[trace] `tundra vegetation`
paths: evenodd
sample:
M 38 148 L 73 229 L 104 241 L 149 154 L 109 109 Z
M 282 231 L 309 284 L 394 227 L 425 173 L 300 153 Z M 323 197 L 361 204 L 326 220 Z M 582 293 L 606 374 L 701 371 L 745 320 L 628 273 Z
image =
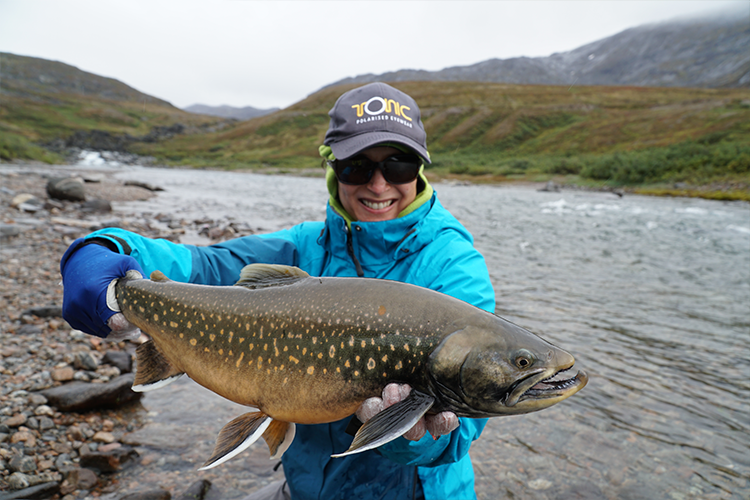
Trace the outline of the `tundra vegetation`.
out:
M 593 188 L 621 189 L 648 194 L 678 195 L 750 201 L 750 90 L 613 86 L 560 86 L 465 82 L 400 82 L 393 85 L 411 95 L 420 104 L 433 162 L 426 170 L 430 178 L 493 182 L 518 181 L 572 184 Z M 144 137 L 154 128 L 182 124 L 185 132 L 154 140 L 127 140 L 127 152 L 155 157 L 160 164 L 185 167 L 252 170 L 261 172 L 322 173 L 317 152 L 329 123 L 327 113 L 340 94 L 356 85 L 330 86 L 283 110 L 245 121 L 232 121 L 181 111 L 168 103 L 140 93 L 119 82 L 85 73 L 66 65 L 49 61 L 35 65 L 23 60 L 42 61 L 2 53 L 3 70 L 20 63 L 25 72 L 15 69 L 11 77 L 4 76 L 0 91 L 0 159 L 60 162 L 66 139 L 78 131 L 102 130 L 114 136 Z

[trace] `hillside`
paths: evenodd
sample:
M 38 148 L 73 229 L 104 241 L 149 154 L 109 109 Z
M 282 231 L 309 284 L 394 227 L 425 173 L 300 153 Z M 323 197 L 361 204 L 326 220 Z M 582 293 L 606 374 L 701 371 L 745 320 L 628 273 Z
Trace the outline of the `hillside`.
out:
M 179 130 L 183 133 L 197 132 L 222 120 L 180 110 L 167 102 L 142 93 L 117 80 L 89 73 L 64 63 L 0 52 L 0 159 L 33 159 L 51 162 L 63 160 L 58 153 L 70 146 L 73 135 L 78 133 L 78 144 L 92 142 L 87 133 L 98 130 L 97 137 L 105 137 L 107 143 L 124 144 L 143 139 L 148 141 L 166 134 L 170 135 Z
M 343 79 L 330 85 L 365 83 L 376 81 L 467 81 L 551 85 L 615 85 L 721 88 L 750 88 L 750 19 L 745 13 L 737 16 L 724 15 L 700 20 L 673 21 L 636 27 L 567 52 L 553 54 L 547 57 L 521 57 L 506 59 L 492 59 L 468 66 L 452 67 L 433 72 L 407 69 L 377 75 L 369 74 Z
M 742 89 L 707 89 L 575 86 L 571 87 L 465 82 L 406 82 L 394 84 L 420 102 L 429 141 L 428 146 L 434 161 L 428 172 L 436 176 L 463 176 L 479 182 L 518 179 L 543 181 L 566 175 L 572 180 L 612 186 L 684 182 L 696 184 L 725 183 L 747 192 L 750 176 L 750 91 Z M 142 150 L 180 165 L 286 170 L 320 168 L 316 152 L 328 125 L 327 113 L 339 95 L 354 85 L 326 88 L 282 111 L 241 123 L 231 129 L 191 138 L 179 137 L 153 145 L 144 145 Z
M 213 116 L 236 119 L 242 121 L 269 114 L 278 111 L 280 108 L 261 109 L 249 106 L 239 108 L 227 105 L 217 106 L 212 106 L 201 104 L 195 104 L 182 109 L 188 112 Z

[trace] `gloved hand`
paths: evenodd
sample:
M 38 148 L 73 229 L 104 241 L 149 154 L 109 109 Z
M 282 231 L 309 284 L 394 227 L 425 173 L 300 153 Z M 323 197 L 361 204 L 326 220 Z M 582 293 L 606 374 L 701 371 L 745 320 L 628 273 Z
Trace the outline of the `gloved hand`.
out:
M 125 320 L 124 316 L 107 305 L 107 289 L 113 281 L 124 276 L 128 270 L 135 270 L 143 276 L 144 272 L 136 260 L 130 256 L 117 253 L 103 246 L 96 244 L 87 244 L 82 246 L 85 240 L 79 238 L 70 246 L 61 259 L 61 271 L 64 289 L 63 302 L 63 318 L 74 328 L 99 337 L 108 337 L 113 330 L 119 340 L 124 332 L 132 331 L 136 328 Z
M 421 419 L 408 431 L 402 437 L 408 440 L 417 441 L 421 439 L 428 430 L 435 440 L 440 436 L 451 432 L 460 426 L 458 418 L 453 412 L 442 412 L 435 415 L 426 415 Z M 406 398 L 411 391 L 411 387 L 407 384 L 390 383 L 383 389 L 382 398 L 373 397 L 366 400 L 358 409 L 356 414 L 360 421 L 364 423 L 386 408 Z

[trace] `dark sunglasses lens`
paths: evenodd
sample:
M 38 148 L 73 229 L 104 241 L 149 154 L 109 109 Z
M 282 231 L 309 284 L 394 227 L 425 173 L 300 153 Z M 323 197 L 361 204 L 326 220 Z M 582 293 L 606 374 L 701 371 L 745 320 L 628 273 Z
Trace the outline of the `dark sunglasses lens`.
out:
M 422 163 L 421 159 L 415 155 L 402 155 L 392 157 L 383 162 L 383 171 L 385 180 L 392 184 L 401 184 L 408 183 L 414 180 L 417 176 Z
M 357 185 L 366 184 L 371 178 L 375 166 L 372 161 L 366 158 L 356 158 L 344 160 L 337 160 L 334 165 L 334 170 L 339 181 L 345 184 Z
M 393 184 L 403 184 L 413 181 L 417 176 L 422 163 L 421 159 L 415 155 L 398 155 L 377 163 L 372 161 L 368 158 L 357 157 L 344 160 L 337 160 L 332 164 L 337 177 L 341 183 L 352 185 L 360 185 L 368 183 L 371 179 L 375 169 L 380 167 L 387 182 Z

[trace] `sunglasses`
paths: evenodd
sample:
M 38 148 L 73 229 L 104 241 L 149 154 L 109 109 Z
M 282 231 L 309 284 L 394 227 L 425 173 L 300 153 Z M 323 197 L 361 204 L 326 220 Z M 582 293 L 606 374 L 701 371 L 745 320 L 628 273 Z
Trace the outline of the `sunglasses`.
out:
M 327 161 L 334 171 L 338 180 L 343 184 L 352 185 L 363 185 L 368 183 L 372 178 L 376 169 L 380 169 L 386 182 L 390 184 L 403 184 L 411 182 L 416 179 L 423 163 L 419 156 L 412 154 L 402 154 L 392 156 L 380 162 L 374 162 L 362 154 L 348 159 Z

